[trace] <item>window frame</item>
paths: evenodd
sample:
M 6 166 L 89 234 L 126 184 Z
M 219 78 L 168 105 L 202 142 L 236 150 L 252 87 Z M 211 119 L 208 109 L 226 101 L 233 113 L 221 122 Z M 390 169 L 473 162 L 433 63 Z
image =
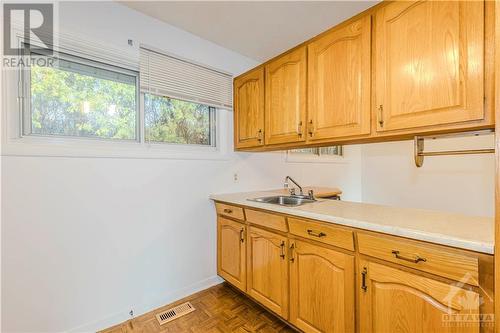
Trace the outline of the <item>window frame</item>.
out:
M 21 126 L 20 133 L 21 137 L 48 138 L 55 138 L 63 140 L 67 139 L 72 140 L 83 140 L 113 142 L 141 143 L 141 134 L 143 126 L 141 122 L 141 116 L 140 81 L 139 72 L 94 60 L 54 50 L 55 57 L 66 61 L 80 64 L 100 69 L 132 76 L 135 78 L 135 134 L 135 138 L 131 139 L 121 139 L 98 137 L 49 134 L 48 135 L 32 133 L 31 87 L 31 68 L 24 66 L 20 67 L 20 77 L 21 91 L 20 99 L 21 103 L 20 118 Z M 32 52 L 27 48 L 25 42 L 23 45 L 31 57 L 32 54 L 38 54 L 43 56 L 44 51 Z
M 91 158 L 160 159 L 187 160 L 230 160 L 232 152 L 232 109 L 216 107 L 216 120 L 213 125 L 215 129 L 215 147 L 160 143 L 156 144 L 145 142 L 142 128 L 144 123 L 144 97 L 139 88 L 139 141 L 128 140 L 124 141 L 85 137 L 65 136 L 45 136 L 23 135 L 22 119 L 23 115 L 22 101 L 26 91 L 26 87 L 22 85 L 22 71 L 18 68 L 0 68 L 1 73 L 0 88 L 0 119 L 0 133 L 1 155 L 6 156 L 57 157 Z M 57 42 L 51 47 L 54 51 L 108 65 L 138 72 L 140 81 L 140 69 L 137 51 L 133 46 L 127 47 L 118 46 L 104 41 L 88 38 L 81 34 L 70 30 L 63 33 L 55 30 L 54 37 Z M 25 42 L 37 45 L 37 41 L 23 39 L 23 31 L 19 30 L 16 37 L 20 47 Z

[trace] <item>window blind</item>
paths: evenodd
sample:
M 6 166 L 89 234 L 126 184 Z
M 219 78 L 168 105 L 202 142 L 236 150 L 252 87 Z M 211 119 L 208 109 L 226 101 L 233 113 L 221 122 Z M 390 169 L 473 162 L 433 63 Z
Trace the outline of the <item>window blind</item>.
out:
M 193 63 L 149 49 L 142 47 L 140 49 L 140 84 L 141 92 L 174 98 L 222 108 L 232 108 L 232 79 L 231 75 Z

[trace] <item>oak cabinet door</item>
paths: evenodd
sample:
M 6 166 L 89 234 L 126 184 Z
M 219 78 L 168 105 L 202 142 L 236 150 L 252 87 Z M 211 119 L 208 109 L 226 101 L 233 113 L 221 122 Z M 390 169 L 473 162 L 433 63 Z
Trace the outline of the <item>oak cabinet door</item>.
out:
M 385 131 L 464 122 L 483 119 L 485 115 L 484 105 L 484 1 L 396 1 L 380 9 L 375 16 L 375 105 L 377 116 L 377 131 Z
M 287 238 L 283 236 L 256 228 L 250 226 L 248 235 L 247 274 L 247 278 L 248 284 L 247 293 L 263 305 L 277 314 L 286 319 L 288 318 L 288 264 L 285 255 L 287 247 Z
M 371 16 L 367 16 L 347 26 L 332 31 L 308 45 L 308 113 L 308 140 L 310 141 L 369 134 L 371 126 L 370 122 L 371 46 Z
M 235 148 L 243 148 L 256 147 L 264 145 L 264 68 L 258 68 L 234 80 L 234 99 L 233 103 L 234 113 L 234 124 Z
M 475 322 L 470 318 L 476 318 L 479 313 L 479 293 L 401 270 L 368 261 L 361 261 L 360 269 L 361 279 L 361 287 L 359 292 L 360 314 L 360 331 L 364 333 L 439 333 L 443 332 L 452 333 L 470 333 L 479 332 L 479 322 Z M 461 320 L 460 315 L 470 315 Z
M 218 219 L 218 274 L 227 281 L 243 291 L 246 291 L 246 243 L 245 239 L 246 227 L 244 224 L 220 217 Z
M 306 77 L 307 56 L 305 47 L 301 47 L 273 61 L 265 66 L 265 114 L 266 130 L 265 132 L 266 144 L 275 144 L 305 141 L 306 102 L 307 76 Z
M 354 332 L 354 257 L 346 254 L 298 240 L 293 240 L 290 246 L 291 253 L 290 258 L 290 322 L 305 332 L 324 333 L 337 333 Z

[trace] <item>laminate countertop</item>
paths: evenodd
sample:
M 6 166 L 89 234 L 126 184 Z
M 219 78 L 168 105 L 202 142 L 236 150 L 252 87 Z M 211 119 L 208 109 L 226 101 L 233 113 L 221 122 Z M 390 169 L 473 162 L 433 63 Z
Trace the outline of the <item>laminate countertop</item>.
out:
M 295 207 L 288 207 L 251 201 L 249 199 L 273 195 L 273 191 L 262 191 L 228 194 L 214 194 L 209 197 L 215 201 L 261 209 L 269 211 L 327 222 L 350 227 L 372 231 L 424 241 L 489 254 L 494 254 L 494 218 L 470 216 L 466 215 L 427 210 L 395 207 L 363 203 L 322 199 L 315 202 Z M 278 190 L 277 194 L 281 194 Z

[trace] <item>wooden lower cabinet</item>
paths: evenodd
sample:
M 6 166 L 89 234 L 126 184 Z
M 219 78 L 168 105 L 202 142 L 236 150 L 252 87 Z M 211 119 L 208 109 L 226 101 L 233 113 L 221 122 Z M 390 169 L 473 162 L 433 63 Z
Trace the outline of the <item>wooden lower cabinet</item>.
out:
M 288 264 L 286 256 L 286 251 L 288 242 L 286 236 L 282 236 L 276 233 L 270 232 L 254 227 L 249 227 L 248 237 L 247 260 L 247 293 L 256 300 L 269 309 L 286 319 L 288 318 Z
M 291 240 L 290 248 L 290 322 L 298 328 L 306 332 L 342 333 L 355 331 L 354 302 L 355 293 L 354 286 L 354 256 L 339 252 L 307 242 L 296 240 Z
M 226 205 L 218 210 L 218 274 L 228 282 L 241 290 L 268 309 L 305 333 L 482 333 L 493 332 L 492 314 L 493 310 L 493 257 L 485 255 L 389 236 L 335 227 L 315 221 L 311 221 L 243 208 L 244 212 L 227 217 L 230 212 L 237 212 L 237 207 Z M 244 217 L 245 221 L 233 219 L 236 215 Z M 319 239 L 308 239 L 308 235 Z
M 480 298 L 477 292 L 465 289 L 460 283 L 453 285 L 373 262 L 362 260 L 359 269 L 361 285 L 359 289 L 359 324 L 361 333 L 429 333 L 433 332 L 462 333 L 473 333 L 481 331 L 479 322 L 474 321 L 479 313 Z M 471 315 L 467 318 L 459 317 L 462 315 Z
M 218 274 L 233 285 L 243 291 L 246 291 L 246 243 L 245 239 L 246 227 L 245 225 L 222 217 L 218 217 Z

